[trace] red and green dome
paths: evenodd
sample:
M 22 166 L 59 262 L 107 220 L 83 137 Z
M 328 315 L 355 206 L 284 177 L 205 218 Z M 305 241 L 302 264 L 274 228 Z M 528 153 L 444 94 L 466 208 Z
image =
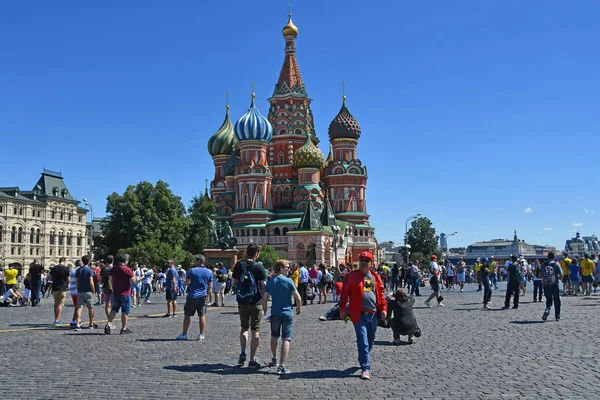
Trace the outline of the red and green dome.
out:
M 337 139 L 358 139 L 361 134 L 361 129 L 358 122 L 350 113 L 346 106 L 344 96 L 343 100 L 343 104 L 341 109 L 337 115 L 330 124 L 328 132 L 329 134 L 330 140 Z

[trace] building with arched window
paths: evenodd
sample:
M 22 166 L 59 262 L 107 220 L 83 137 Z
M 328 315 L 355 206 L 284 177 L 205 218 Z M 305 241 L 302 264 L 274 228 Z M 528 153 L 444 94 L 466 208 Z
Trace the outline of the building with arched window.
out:
M 19 264 L 22 273 L 26 273 L 29 265 L 37 258 L 47 269 L 57 263 L 60 255 L 69 255 L 78 258 L 87 253 L 87 242 L 71 240 L 72 236 L 79 237 L 86 237 L 86 221 L 87 209 L 79 207 L 80 201 L 73 198 L 66 186 L 61 173 L 44 169 L 39 180 L 30 191 L 23 191 L 18 187 L 0 187 L 0 266 L 5 266 L 9 264 Z
M 290 17 L 282 32 L 285 43 L 283 64 L 272 95 L 268 100 L 269 108 L 265 118 L 259 111 L 253 92 L 249 110 L 239 118 L 235 124 L 231 122 L 227 104 L 224 122 L 208 142 L 208 150 L 214 162 L 215 172 L 210 187 L 211 198 L 219 204 L 218 219 L 230 223 L 240 246 L 253 242 L 273 245 L 281 257 L 288 257 L 293 246 L 287 234 L 297 229 L 309 203 L 313 205 L 315 214 L 321 215 L 328 204 L 337 220 L 342 224 L 347 253 L 343 258 L 356 260 L 360 252 L 369 251 L 377 255 L 377 244 L 366 205 L 367 167 L 358 159 L 357 151 L 361 130 L 359 123 L 352 115 L 346 105 L 346 95 L 342 96 L 341 109 L 329 125 L 329 155 L 326 159 L 320 148 L 311 107 L 312 100 L 308 95 L 296 58 L 296 41 L 299 31 Z M 326 241 L 319 239 L 317 243 L 297 242 L 303 245 L 315 245 L 322 260 L 327 258 Z

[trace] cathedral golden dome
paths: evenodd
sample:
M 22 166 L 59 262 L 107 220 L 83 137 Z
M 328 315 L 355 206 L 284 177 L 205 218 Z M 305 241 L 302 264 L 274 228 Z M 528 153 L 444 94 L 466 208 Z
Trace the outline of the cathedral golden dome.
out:
M 283 27 L 282 32 L 284 36 L 291 35 L 297 36 L 298 34 L 298 29 L 294 24 L 292 21 L 292 16 L 290 13 L 288 23 Z

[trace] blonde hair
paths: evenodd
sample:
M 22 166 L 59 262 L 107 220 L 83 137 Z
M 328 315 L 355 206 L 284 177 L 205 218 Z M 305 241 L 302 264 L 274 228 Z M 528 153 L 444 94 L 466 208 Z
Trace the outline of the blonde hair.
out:
M 289 262 L 286 260 L 277 260 L 275 264 L 273 269 L 275 273 L 279 274 L 280 273 L 282 268 L 289 267 Z

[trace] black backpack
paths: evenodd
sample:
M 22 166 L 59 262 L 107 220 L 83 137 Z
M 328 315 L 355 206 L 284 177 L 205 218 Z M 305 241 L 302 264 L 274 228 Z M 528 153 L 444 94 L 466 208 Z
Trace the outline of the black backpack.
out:
M 236 301 L 241 304 L 255 304 L 261 299 L 261 295 L 256 281 L 254 275 L 251 270 L 254 265 L 249 268 L 245 261 L 240 261 L 240 265 L 242 269 L 242 273 L 238 281 L 236 293 Z

